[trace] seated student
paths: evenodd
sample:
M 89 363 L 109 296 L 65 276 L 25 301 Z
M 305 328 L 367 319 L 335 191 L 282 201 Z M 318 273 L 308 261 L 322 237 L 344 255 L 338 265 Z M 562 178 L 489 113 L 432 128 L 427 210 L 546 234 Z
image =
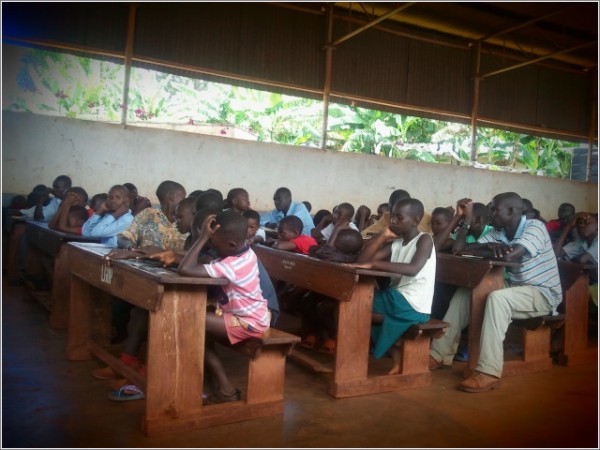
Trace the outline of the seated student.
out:
M 528 220 L 529 219 L 536 219 L 546 223 L 546 221 L 542 218 L 539 210 L 534 208 L 533 204 L 530 199 L 522 198 L 523 203 L 524 207 L 525 208 L 524 213 Z
M 248 224 L 248 228 L 247 243 L 250 245 L 262 243 L 266 240 L 266 236 L 264 230 L 260 228 L 260 216 L 257 211 L 250 209 L 246 209 L 242 214 L 247 220 Z
M 60 175 L 52 182 L 52 188 L 48 188 L 44 191 L 40 192 L 35 205 L 28 209 L 23 209 L 19 211 L 27 218 L 30 218 L 38 221 L 49 222 L 57 212 L 60 205 L 72 184 L 71 178 L 65 175 Z M 53 197 L 49 198 L 51 194 Z
M 448 252 L 452 249 L 453 242 L 451 238 L 451 234 L 453 230 L 448 228 L 453 218 L 453 213 L 448 208 L 442 207 L 435 207 L 431 214 L 431 220 L 430 225 L 436 251 L 437 252 Z
M 262 295 L 259 278 L 258 259 L 252 249 L 245 243 L 247 235 L 247 221 L 239 214 L 233 211 L 224 211 L 214 216 L 209 216 L 204 222 L 200 238 L 196 241 L 179 266 L 178 271 L 181 275 L 204 277 L 225 277 L 231 282 L 221 288 L 225 295 L 217 300 L 217 309 L 213 312 L 206 312 L 206 335 L 205 362 L 209 372 L 216 384 L 215 389 L 208 396 L 208 403 L 218 403 L 241 400 L 241 393 L 230 382 L 215 347 L 216 342 L 226 338 L 232 345 L 249 338 L 260 337 L 269 329 L 270 321 L 267 301 Z M 201 250 L 209 240 L 220 257 L 209 264 L 198 264 L 198 256 Z
M 125 230 L 117 234 L 117 243 L 118 249 L 113 250 L 105 256 L 105 260 L 118 259 L 131 259 L 143 255 L 149 255 L 163 249 L 182 250 L 188 235 L 179 233 L 176 226 L 175 210 L 177 205 L 186 195 L 185 188 L 180 184 L 169 179 L 160 183 L 156 191 L 156 195 L 160 203 L 160 208 L 147 208 L 133 218 L 130 226 Z M 131 317 L 128 336 L 125 347 L 125 351 L 121 353 L 121 361 L 144 372 L 146 367 L 140 365 L 137 353 L 145 336 L 144 331 L 147 327 L 148 321 L 148 311 L 139 307 L 134 307 L 131 311 Z M 92 375 L 99 379 L 115 379 L 117 375 L 110 366 L 93 371 Z M 118 392 L 116 400 L 123 400 L 128 391 Z M 126 398 L 134 399 L 142 398 L 137 392 Z
M 314 348 L 320 343 L 320 352 L 334 354 L 336 346 L 338 302 L 320 294 L 308 291 L 295 305 L 296 309 L 302 316 L 303 327 L 307 329 L 307 334 L 300 345 L 305 348 Z M 361 233 L 357 230 L 347 228 L 336 230 L 326 245 L 322 246 L 314 246 L 309 249 L 309 256 L 333 262 L 350 263 L 356 262 L 364 243 Z
M 124 186 L 116 185 L 109 190 L 107 200 L 100 205 L 95 211 L 93 215 L 84 223 L 82 230 L 83 236 L 90 236 L 101 237 L 101 243 L 111 247 L 117 247 L 117 234 L 123 231 L 129 227 L 133 220 L 133 216 L 129 207 L 130 197 L 130 192 Z
M 505 287 L 489 294 L 486 301 L 481 333 L 481 351 L 474 373 L 460 383 L 459 389 L 471 393 L 485 392 L 498 387 L 504 363 L 503 342 L 512 318 L 522 319 L 554 314 L 562 299 L 562 291 L 557 264 L 548 233 L 543 223 L 537 220 L 528 220 L 523 213 L 523 205 L 520 196 L 512 191 L 495 195 L 490 206 L 490 224 L 495 228 L 473 244 L 466 245 L 463 251 L 474 255 L 521 264 L 517 267 L 507 268 Z M 460 333 L 470 322 L 470 289 L 458 288 L 443 319 L 451 325 L 441 338 L 433 340 L 430 349 L 430 371 L 452 364 Z
M 569 203 L 562 203 L 557 210 L 558 218 L 548 221 L 545 225 L 551 240 L 553 244 L 558 239 L 565 227 L 567 227 L 575 215 L 576 211 L 574 206 Z M 576 228 L 571 228 L 571 232 L 565 239 L 564 244 L 577 240 Z
M 284 217 L 291 216 L 297 216 L 301 221 L 303 225 L 301 234 L 310 236 L 310 232 L 314 227 L 314 222 L 304 204 L 300 202 L 293 202 L 291 191 L 285 187 L 281 187 L 276 190 L 273 199 L 276 208 L 261 217 L 261 226 L 268 228 L 276 229 L 279 223 Z
M 331 236 L 335 227 L 342 229 L 353 229 L 359 231 L 352 221 L 352 217 L 354 216 L 354 207 L 349 203 L 342 203 L 334 208 L 331 218 L 327 217 L 322 220 L 320 224 L 311 231 L 311 234 L 318 244 L 324 244 Z
M 200 210 L 208 207 L 213 208 L 217 208 L 223 210 L 225 205 L 222 196 L 217 192 L 208 190 L 195 197 L 196 205 L 196 211 L 200 211 Z
M 97 212 L 100 207 L 108 200 L 108 194 L 106 193 L 98 193 L 93 196 L 90 201 L 90 207 L 92 215 Z
M 322 210 L 317 211 L 313 218 L 313 223 L 315 227 L 320 223 L 325 216 L 331 216 L 332 214 L 333 213 L 328 210 L 324 209 L 320 209 Z
M 560 258 L 580 264 L 593 265 L 598 266 L 598 215 L 585 212 L 579 212 L 563 230 L 563 231 L 554 245 L 555 254 Z M 592 307 L 597 313 L 598 301 L 598 269 L 589 270 L 590 299 L 592 303 Z M 579 239 L 564 245 L 563 244 L 570 232 L 570 229 L 576 227 Z
M 250 207 L 249 193 L 243 188 L 234 188 L 229 191 L 226 199 L 224 203 L 224 209 L 231 209 L 239 213 L 243 213 L 243 211 L 248 210 Z
M 353 223 L 359 231 L 365 230 L 364 229 L 372 224 L 370 218 L 372 217 L 370 208 L 364 205 L 360 205 L 356 211 L 355 218 L 354 216 Z
M 390 216 L 390 212 L 388 212 L 383 214 L 377 222 L 361 231 L 363 238 L 368 239 L 374 235 L 382 232 L 389 227 Z M 391 211 L 397 202 L 401 200 L 410 198 L 410 194 L 406 191 L 401 189 L 397 189 L 391 193 L 389 199 L 388 203 L 390 211 Z
M 447 244 L 439 249 L 436 245 L 436 251 L 442 252 L 446 252 L 450 251 L 454 254 L 460 253 L 466 244 L 474 243 L 481 237 L 493 230 L 493 227 L 488 225 L 489 219 L 489 212 L 487 206 L 482 203 L 474 202 L 470 199 L 465 198 L 457 201 L 456 212 L 441 234 L 450 233 L 450 250 Z M 432 318 L 441 320 L 444 316 L 449 306 L 449 302 L 456 291 L 456 286 L 451 284 L 438 282 L 436 280 L 431 315 Z M 459 355 L 464 355 L 466 349 L 461 349 Z M 463 356 L 457 356 L 457 360 Z M 436 240 L 434 236 L 434 245 Z
M 124 183 L 123 186 L 129 191 L 130 195 L 130 207 L 132 215 L 135 216 L 145 209 L 152 207 L 152 205 L 149 199 L 140 195 L 139 194 L 137 188 L 134 184 L 130 183 Z
M 89 213 L 85 206 L 87 205 L 88 197 L 87 193 L 82 187 L 71 187 L 59 207 L 57 212 L 48 223 L 48 227 L 62 232 L 74 234 L 81 234 L 82 230 L 82 226 L 89 217 Z M 79 223 L 82 216 L 81 209 L 82 207 L 86 215 L 85 220 Z
M 295 252 L 303 254 L 307 254 L 310 247 L 314 245 L 318 245 L 313 237 L 302 234 L 303 225 L 301 220 L 296 216 L 291 215 L 282 218 L 278 226 L 279 240 L 266 239 L 265 244 L 277 249 Z
M 423 204 L 418 199 L 403 199 L 393 205 L 389 227 L 366 242 L 358 258 L 357 267 L 369 269 L 382 270 L 399 274 L 399 278 L 393 279 L 389 287 L 381 291 L 374 292 L 371 335 L 374 345 L 373 354 L 375 358 L 380 358 L 389 351 L 394 362 L 389 374 L 400 374 L 401 350 L 394 344 L 412 325 L 427 322 L 430 316 L 434 288 L 436 265 L 436 254 L 432 236 L 417 229 L 424 214 Z

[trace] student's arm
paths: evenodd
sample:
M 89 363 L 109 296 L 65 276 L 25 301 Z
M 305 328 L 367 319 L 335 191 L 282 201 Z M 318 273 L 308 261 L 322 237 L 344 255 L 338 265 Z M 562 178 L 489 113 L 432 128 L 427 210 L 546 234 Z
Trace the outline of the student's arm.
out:
M 104 214 L 98 221 L 87 228 L 84 228 L 87 235 L 99 237 L 108 237 L 113 236 L 128 228 L 133 219 L 133 215 L 122 216 L 116 217 L 111 214 Z M 91 217 L 97 216 L 95 215 Z
M 289 241 L 278 240 L 273 243 L 272 247 L 280 250 L 291 251 L 297 250 L 297 246 L 294 242 L 290 241 Z
M 410 262 L 394 262 L 383 260 L 373 261 L 372 265 L 372 269 L 385 271 L 410 276 L 414 276 L 418 274 L 432 254 L 432 250 L 434 246 L 432 237 L 427 234 L 422 234 L 416 244 L 416 251 Z M 390 248 L 390 256 L 391 254 L 391 246 Z
M 471 199 L 466 198 L 458 201 L 457 204 L 456 213 L 451 222 L 455 229 L 457 225 L 461 224 L 458 229 L 452 246 L 451 251 L 454 254 L 458 254 L 462 252 L 466 245 L 466 238 L 468 234 L 470 225 L 471 225 L 473 218 L 473 203 Z
M 565 253 L 563 249 L 565 241 L 570 234 L 573 229 L 576 225 L 577 219 L 581 217 L 585 217 L 590 213 L 584 212 L 578 212 L 572 219 L 567 226 L 563 228 L 559 236 L 553 245 L 553 249 L 556 255 L 560 257 L 564 255 Z
M 180 263 L 177 271 L 181 275 L 185 276 L 206 277 L 210 277 L 203 264 L 198 263 L 199 256 L 202 250 L 212 235 L 219 229 L 220 225 L 215 224 L 216 215 L 214 214 L 206 217 L 203 223 L 200 236 L 188 251 Z
M 35 206 L 33 218 L 38 221 L 45 221 L 44 210 L 44 204 L 48 199 L 50 194 L 54 192 L 52 188 L 47 188 L 39 197 Z
M 357 259 L 357 264 L 369 263 L 376 260 L 388 260 L 391 256 L 391 241 L 399 237 L 387 228 L 383 232 L 366 241 Z
M 55 229 L 59 231 L 71 233 L 73 232 L 66 229 L 69 228 L 68 219 L 70 209 L 73 204 L 75 200 L 74 196 L 67 195 L 61 204 L 58 211 L 53 218 L 57 220 L 53 223 Z M 54 220 L 50 221 L 54 222 Z M 49 225 L 50 228 L 50 222 Z
M 48 223 L 48 227 L 51 229 L 58 229 L 59 225 L 59 221 L 62 215 L 66 214 L 68 218 L 68 212 L 70 208 L 71 204 L 69 204 L 65 201 L 63 201 L 59 206 L 57 211 L 52 217 Z
M 311 236 L 320 244 L 326 243 L 326 239 L 322 232 L 323 230 L 331 224 L 333 220 L 333 217 L 330 213 L 322 218 L 318 225 L 311 230 Z

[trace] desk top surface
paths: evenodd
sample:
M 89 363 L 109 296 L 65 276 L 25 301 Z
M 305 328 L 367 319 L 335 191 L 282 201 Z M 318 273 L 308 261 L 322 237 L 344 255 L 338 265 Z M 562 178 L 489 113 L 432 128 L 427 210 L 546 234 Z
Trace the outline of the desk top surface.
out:
M 62 232 L 57 230 L 51 229 L 48 227 L 48 223 L 34 220 L 32 219 L 26 219 L 25 223 L 30 226 L 35 228 L 29 228 L 32 230 L 42 230 L 46 234 L 50 236 L 58 237 L 64 240 L 69 241 L 98 242 L 102 241 L 100 237 L 86 236 Z
M 159 261 L 150 261 L 146 259 L 141 260 L 131 259 L 125 259 L 123 260 L 110 260 L 110 266 L 121 268 L 143 276 L 154 281 L 164 284 L 185 284 L 208 285 L 224 285 L 228 284 L 228 280 L 223 278 L 194 277 L 188 277 L 182 276 L 177 273 L 176 268 L 170 267 L 165 268 Z M 109 262 L 103 258 L 114 248 L 102 244 L 94 243 L 70 242 L 68 245 L 79 250 L 88 255 L 97 258 L 99 265 Z
M 259 257 L 263 256 L 269 256 L 280 260 L 284 264 L 288 261 L 304 264 L 346 272 L 353 273 L 359 275 L 371 276 L 392 277 L 398 278 L 400 274 L 389 272 L 367 269 L 358 268 L 348 264 L 334 262 L 312 257 L 307 255 L 276 249 L 262 245 L 255 245 L 251 247 Z M 261 258 L 261 262 L 265 263 Z

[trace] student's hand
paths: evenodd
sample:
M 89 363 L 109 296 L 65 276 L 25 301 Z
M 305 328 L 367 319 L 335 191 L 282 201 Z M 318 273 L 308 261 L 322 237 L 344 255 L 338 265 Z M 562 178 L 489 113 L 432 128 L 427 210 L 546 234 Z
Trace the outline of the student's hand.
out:
M 591 219 L 590 213 L 582 211 L 581 212 L 577 212 L 570 222 L 568 226 L 571 228 L 576 228 L 579 224 L 584 225 L 588 223 Z
M 318 225 L 319 227 L 324 228 L 326 227 L 333 222 L 333 215 L 329 214 L 323 217 Z
M 116 219 L 117 219 L 125 214 L 129 211 L 129 207 L 126 205 L 121 205 L 118 209 L 112 212 L 113 217 Z M 101 210 L 102 206 L 106 205 L 103 203 L 99 211 Z
M 173 264 L 176 263 L 176 259 L 175 255 L 173 251 L 169 249 L 161 252 L 149 254 L 148 257 L 154 259 L 160 260 L 163 264 L 165 267 Z
M 108 261 L 113 260 L 134 259 L 145 256 L 144 253 L 139 251 L 135 249 L 112 249 L 108 254 L 104 256 L 104 259 Z
M 216 223 L 216 214 L 212 214 L 208 216 L 207 216 L 203 222 L 201 229 L 202 233 L 209 237 L 214 235 L 218 230 L 221 226 L 221 225 Z
M 109 212 L 110 211 L 105 201 L 100 204 L 94 213 L 101 216 Z
M 463 217 L 467 217 L 471 218 L 472 216 L 472 209 L 473 203 L 471 199 L 467 198 L 463 198 L 457 202 L 456 215 Z
M 497 243 L 490 243 L 486 246 L 492 251 L 492 257 L 495 259 L 502 259 L 504 258 L 514 251 L 513 246 Z

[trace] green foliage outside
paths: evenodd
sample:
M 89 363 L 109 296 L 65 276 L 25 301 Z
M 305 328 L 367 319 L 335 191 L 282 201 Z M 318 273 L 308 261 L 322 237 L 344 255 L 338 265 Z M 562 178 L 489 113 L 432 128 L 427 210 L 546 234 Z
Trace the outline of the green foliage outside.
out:
M 119 122 L 125 107 L 127 123 L 146 122 L 160 124 L 207 124 L 234 125 L 255 135 L 258 141 L 304 146 L 321 147 L 323 103 L 319 101 L 250 89 L 132 67 L 128 103 L 123 105 L 124 69 L 122 65 L 101 60 L 27 48 L 20 62 L 17 83 L 20 89 L 9 109 L 91 120 Z M 472 164 L 494 170 L 512 170 L 560 178 L 569 178 L 571 155 L 562 148 L 578 146 L 573 143 L 536 137 L 490 128 L 477 128 L 477 162 L 470 162 L 471 129 L 467 125 L 408 116 L 332 103 L 329 108 L 327 148 L 337 151 L 372 154 L 384 157 L 408 159 L 437 163 Z

